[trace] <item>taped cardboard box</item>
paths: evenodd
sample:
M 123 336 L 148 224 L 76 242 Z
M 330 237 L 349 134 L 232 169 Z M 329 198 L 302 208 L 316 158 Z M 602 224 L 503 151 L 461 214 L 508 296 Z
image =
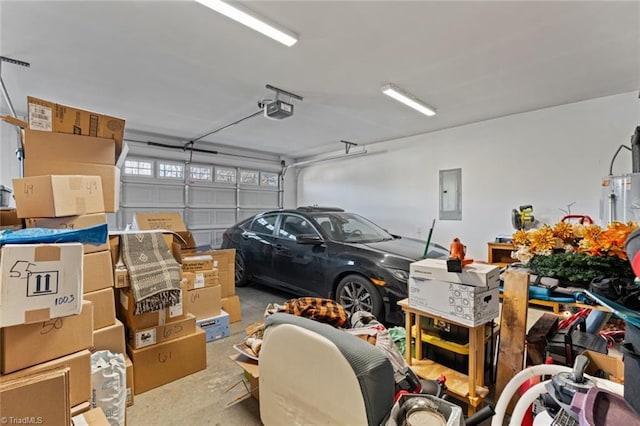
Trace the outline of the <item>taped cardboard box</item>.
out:
M 95 253 L 84 254 L 83 259 L 83 290 L 85 294 L 91 292 L 99 290 L 112 288 L 114 286 L 112 270 L 111 258 L 109 250 Z
M 87 350 L 83 350 L 69 355 L 65 356 L 5 375 L 0 375 L 0 383 L 31 375 L 45 371 L 56 369 L 61 367 L 69 369 L 69 398 L 71 406 L 75 406 L 87 401 L 91 396 L 91 353 Z
M 134 376 L 133 363 L 129 357 L 125 352 L 124 357 L 125 357 L 126 373 L 126 406 L 129 407 L 134 405 Z
M 167 230 L 176 233 L 180 238 L 175 240 L 173 249 L 175 258 L 180 259 L 183 254 L 194 253 L 196 245 L 193 235 L 188 230 L 179 212 L 155 212 L 153 213 L 138 213 L 134 214 L 132 226 L 133 230 Z
M 205 332 L 197 327 L 195 333 L 172 340 L 149 346 L 141 349 L 127 348 L 128 354 L 133 362 L 134 368 L 134 394 L 138 395 L 154 388 L 158 387 L 206 368 L 206 351 Z
M 199 271 L 210 270 L 214 268 L 214 263 L 213 258 L 209 255 L 187 255 L 182 257 L 181 264 L 182 262 L 182 270 L 186 272 L 194 272 Z
M 218 274 L 218 269 L 209 269 L 211 270 L 206 270 L 194 272 L 182 272 L 183 279 L 186 283 L 188 290 L 214 286 L 219 285 Z
M 103 350 L 108 350 L 114 353 L 126 353 L 125 334 L 125 328 L 122 322 L 116 320 L 115 324 L 110 326 L 93 331 L 93 346 L 91 349 L 92 352 Z
M 93 347 L 93 307 L 90 301 L 83 301 L 81 314 L 48 320 L 43 322 L 0 328 L 0 373 L 6 374 L 87 349 Z
M 71 416 L 72 418 L 80 414 L 88 411 L 91 409 L 91 405 L 89 401 L 85 401 L 85 402 L 72 406 L 70 412 L 71 412 Z
M 71 213 L 66 215 L 76 215 L 97 212 L 117 212 L 119 208 L 120 184 L 120 171 L 117 166 L 66 161 L 49 161 L 25 158 L 24 163 L 24 172 L 25 176 L 56 175 L 80 175 L 99 176 L 102 184 L 103 204 L 103 208 L 99 210 Z M 34 214 L 28 216 L 35 217 L 49 217 L 52 215 Z
M 50 132 L 108 138 L 113 139 L 116 145 L 115 156 L 116 160 L 123 152 L 123 144 L 125 124 L 125 120 L 107 115 L 56 103 L 28 96 L 28 117 L 29 129 Z
M 2 247 L 0 259 L 0 328 L 21 324 L 27 324 L 80 313 L 82 300 L 82 245 L 78 243 L 58 244 L 7 244 Z
M 25 157 L 33 160 L 56 161 L 70 161 L 82 163 L 91 163 L 109 165 L 115 165 L 115 140 L 108 138 L 93 137 L 69 134 L 55 133 L 32 130 L 25 130 L 23 142 Z
M 192 313 L 196 318 L 197 320 L 214 317 L 220 314 L 221 308 L 221 286 L 214 286 L 212 287 L 207 287 L 191 290 L 188 291 L 188 312 Z
M 0 417 L 4 423 L 13 424 L 69 425 L 71 420 L 70 414 L 69 387 L 69 371 L 66 367 L 60 369 L 45 371 L 32 375 L 5 382 L 0 384 Z
M 197 326 L 204 330 L 206 334 L 206 343 L 224 338 L 229 336 L 230 329 L 229 322 L 229 314 L 222 310 L 221 310 L 219 315 L 209 318 L 201 319 L 196 322 Z
M 101 407 L 97 407 L 89 410 L 81 414 L 76 415 L 72 419 L 72 426 L 111 426 L 111 425 Z
M 81 215 L 106 211 L 103 195 L 103 185 L 100 177 L 88 169 L 87 173 L 67 172 L 57 172 L 52 169 L 46 168 L 39 175 L 27 174 L 25 169 L 25 176 L 32 176 L 23 178 L 13 179 L 17 213 L 19 218 L 36 217 L 55 217 Z
M 94 213 L 85 215 L 60 217 L 58 218 L 26 218 L 25 221 L 27 227 L 32 228 L 36 227 L 40 228 L 57 229 L 80 229 L 102 224 L 108 223 L 106 214 L 102 213 Z M 85 255 L 86 254 L 99 252 L 109 250 L 109 246 L 107 240 L 105 243 L 100 245 L 88 244 L 83 245 Z
M 184 336 L 189 335 L 194 333 L 196 329 L 196 317 L 192 314 L 187 314 L 185 319 L 167 324 L 140 330 L 127 329 L 127 344 L 134 349 L 140 349 L 145 347 Z
M 229 314 L 230 323 L 238 322 L 242 320 L 242 315 L 239 296 L 235 295 L 230 297 L 222 298 L 222 309 Z
M 181 282 L 181 303 L 156 311 L 135 315 L 135 300 L 130 288 L 124 288 L 118 289 L 118 293 L 116 296 L 116 310 L 118 318 L 126 324 L 127 328 L 137 330 L 148 328 L 171 323 L 185 319 L 186 315 L 189 311 L 189 301 L 185 284 Z
M 90 300 L 93 304 L 94 315 L 93 328 L 95 330 L 114 325 L 116 322 L 114 295 L 114 291 L 112 287 L 83 294 L 84 300 Z
M 214 267 L 218 269 L 218 275 L 222 296 L 224 298 L 233 296 L 235 293 L 235 249 L 222 249 L 220 250 L 214 250 L 203 252 L 198 252 L 197 255 L 211 255 L 214 260 Z

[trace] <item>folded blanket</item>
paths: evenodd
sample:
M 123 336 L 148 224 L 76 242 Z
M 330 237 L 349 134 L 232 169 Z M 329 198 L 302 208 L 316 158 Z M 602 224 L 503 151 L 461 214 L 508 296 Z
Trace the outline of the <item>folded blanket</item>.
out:
M 129 272 L 132 293 L 135 301 L 135 307 L 134 314 L 138 315 L 147 312 L 156 311 L 180 303 L 181 292 L 180 287 L 180 267 L 173 257 L 160 232 L 125 234 L 121 235 L 121 251 L 123 260 Z

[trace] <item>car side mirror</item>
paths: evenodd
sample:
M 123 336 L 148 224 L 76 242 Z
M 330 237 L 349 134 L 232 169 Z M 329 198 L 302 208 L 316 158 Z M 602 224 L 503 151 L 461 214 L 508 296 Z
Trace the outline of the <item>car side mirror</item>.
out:
M 296 242 L 299 244 L 312 244 L 310 245 L 320 244 L 324 242 L 324 241 L 320 235 L 316 234 L 301 234 L 296 237 Z

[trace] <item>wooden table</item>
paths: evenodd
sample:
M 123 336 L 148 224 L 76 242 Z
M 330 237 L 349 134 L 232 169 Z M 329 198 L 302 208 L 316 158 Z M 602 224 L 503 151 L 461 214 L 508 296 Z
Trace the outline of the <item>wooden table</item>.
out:
M 472 415 L 490 391 L 484 385 L 485 341 L 485 324 L 472 327 L 432 314 L 420 310 L 409 306 L 408 299 L 404 299 L 398 302 L 405 314 L 405 323 L 407 348 L 406 353 L 406 362 L 421 379 L 434 380 L 443 375 L 447 378 L 446 383 L 449 393 L 459 398 L 469 400 L 468 413 Z M 422 317 L 427 317 L 454 324 L 469 329 L 469 354 L 468 358 L 469 366 L 467 375 L 446 367 L 431 360 L 422 358 L 422 344 L 414 344 L 410 333 L 415 323 L 415 342 L 422 342 Z M 415 360 L 412 356 L 412 349 L 415 345 Z

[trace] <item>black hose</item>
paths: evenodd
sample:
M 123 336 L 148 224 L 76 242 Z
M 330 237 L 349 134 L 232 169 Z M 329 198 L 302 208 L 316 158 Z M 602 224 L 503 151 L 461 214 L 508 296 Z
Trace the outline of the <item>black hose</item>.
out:
M 465 419 L 465 426 L 474 426 L 479 424 L 495 415 L 495 411 L 493 405 L 488 405 L 481 409 L 471 416 Z

